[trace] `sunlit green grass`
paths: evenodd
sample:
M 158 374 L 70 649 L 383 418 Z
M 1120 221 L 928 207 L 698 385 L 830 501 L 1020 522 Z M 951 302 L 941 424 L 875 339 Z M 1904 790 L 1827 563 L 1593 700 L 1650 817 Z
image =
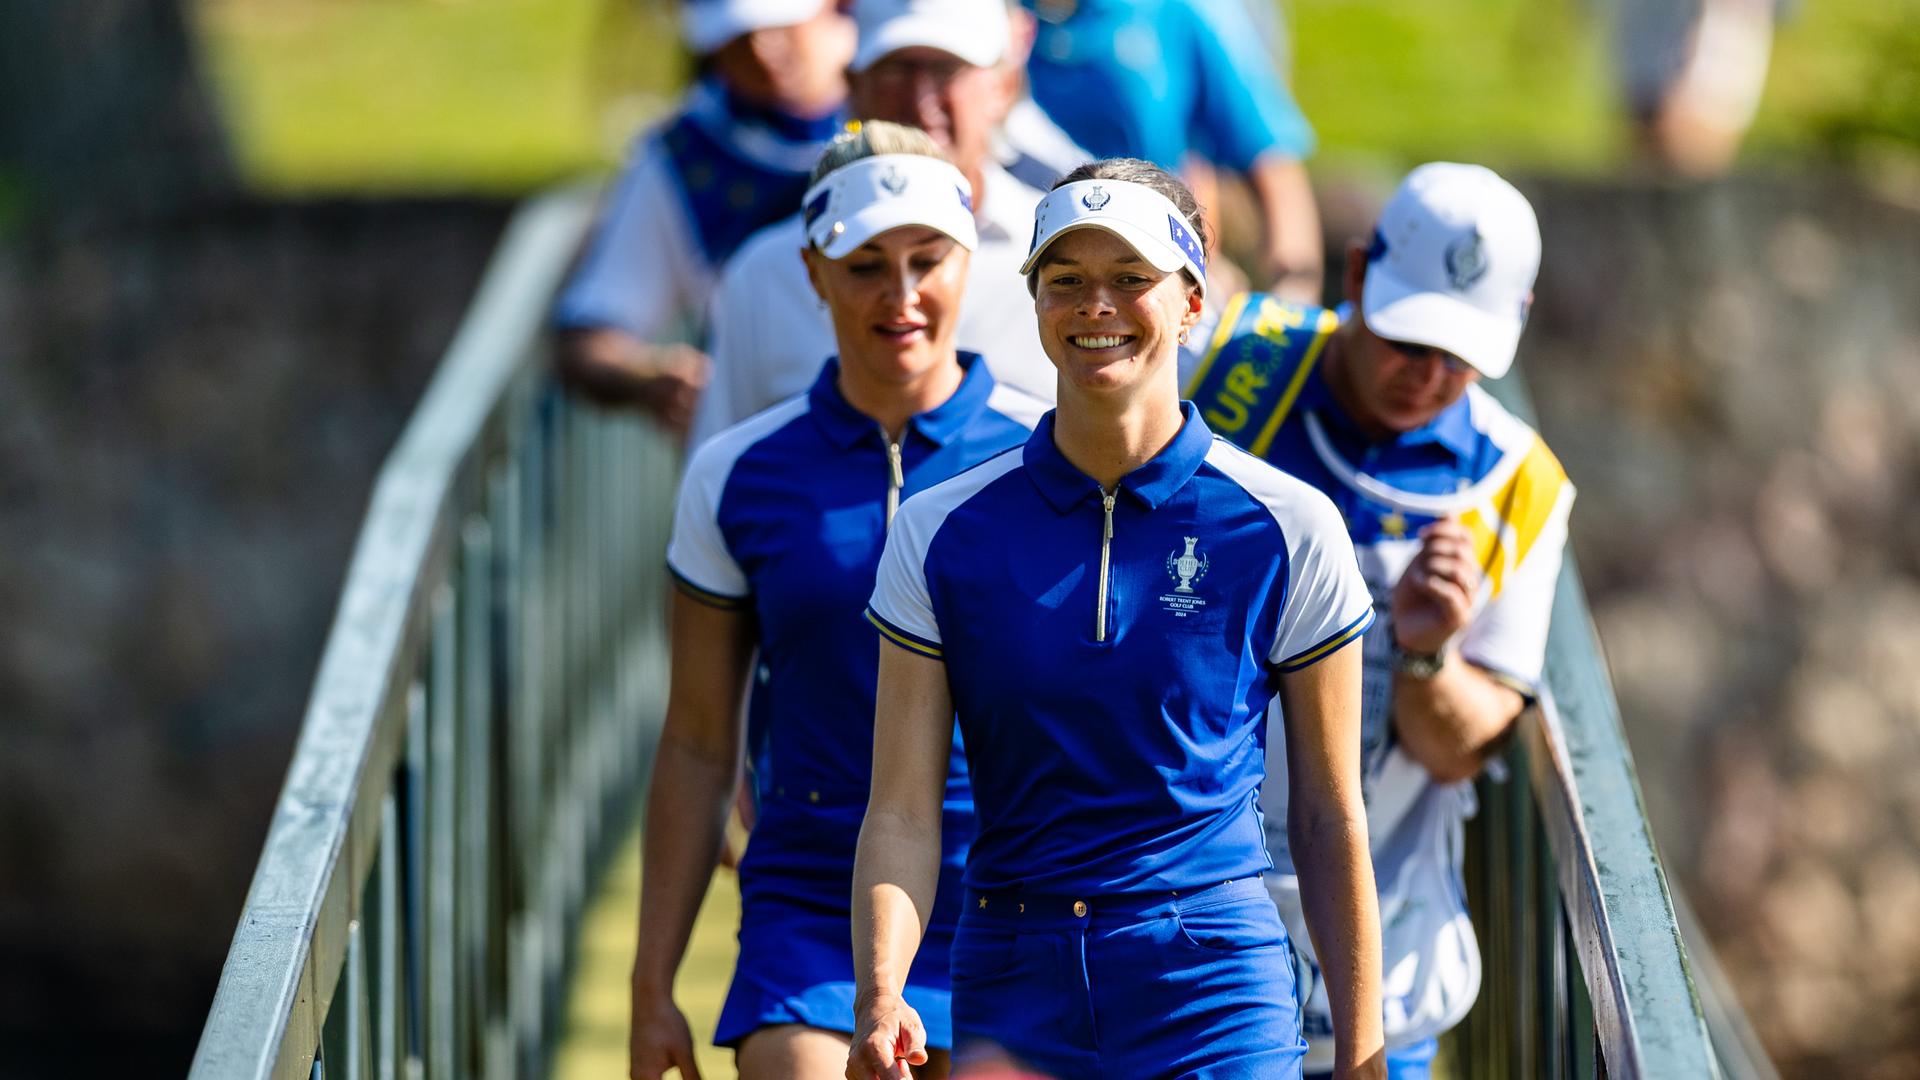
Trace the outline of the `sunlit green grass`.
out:
M 1292 25 L 1294 91 L 1320 134 L 1322 163 L 1374 162 L 1394 168 L 1420 160 L 1448 159 L 1551 170 L 1594 170 L 1612 163 L 1620 141 L 1610 103 L 1604 43 L 1595 33 L 1592 5 L 1532 0 L 1291 0 L 1286 5 Z
M 649 105 L 657 110 L 682 81 L 683 64 L 670 18 L 660 12 L 644 12 L 630 0 L 201 0 L 195 5 L 204 51 L 243 170 L 253 185 L 271 190 L 524 190 L 558 176 L 600 164 L 617 153 L 621 136 Z
M 243 168 L 252 184 L 273 191 L 450 190 L 519 191 L 614 159 L 634 126 L 670 103 L 688 68 L 664 0 L 190 0 Z M 1320 134 L 1322 166 L 1396 169 L 1415 160 L 1452 157 L 1534 172 L 1604 173 L 1626 162 L 1626 128 L 1618 110 L 1606 4 L 1565 0 L 1288 0 L 1295 92 Z M 1920 143 L 1920 0 L 1824 0 L 1796 5 L 1778 32 L 1766 91 L 1745 160 L 1757 166 L 1916 160 Z

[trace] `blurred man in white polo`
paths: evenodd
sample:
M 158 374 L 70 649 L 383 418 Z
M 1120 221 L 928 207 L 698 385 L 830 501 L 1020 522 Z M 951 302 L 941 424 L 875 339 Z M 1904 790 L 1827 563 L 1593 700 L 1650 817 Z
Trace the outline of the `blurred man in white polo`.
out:
M 1010 106 L 1009 83 L 998 66 L 1011 48 L 1008 13 L 1002 0 L 855 0 L 854 13 L 860 38 L 849 75 L 851 115 L 908 124 L 928 131 L 968 179 L 979 233 L 958 330 L 958 347 L 983 354 L 998 383 L 1050 403 L 1054 393 L 1054 370 L 1041 350 L 1031 317 L 1007 318 L 1032 308 L 1018 268 L 1026 253 L 1034 211 L 1044 193 L 1016 179 L 993 160 L 995 130 Z M 799 252 L 805 245 L 802 216 L 798 213 L 753 237 L 726 266 L 710 307 L 712 378 L 696 409 L 692 435 L 695 442 L 807 387 L 835 345 L 828 319 L 807 283 Z
M 841 124 L 845 66 L 853 48 L 853 27 L 830 0 L 688 0 L 682 6 L 681 32 L 689 49 L 702 58 L 702 74 L 667 118 L 635 140 L 627 166 L 608 192 L 581 254 L 555 305 L 559 372 L 573 389 L 607 405 L 636 406 L 670 428 L 684 431 L 707 373 L 707 358 L 690 343 L 704 340 L 707 303 L 721 266 L 754 231 L 785 216 L 805 189 L 808 172 Z
M 1211 428 L 1324 491 L 1344 515 L 1378 616 L 1364 645 L 1363 780 L 1382 927 L 1388 1067 L 1394 1080 L 1425 1080 L 1439 1034 L 1460 1021 L 1478 993 L 1481 963 L 1461 889 L 1462 822 L 1475 811 L 1471 781 L 1503 745 L 1514 722 L 1538 690 L 1550 613 L 1574 491 L 1558 461 L 1536 433 L 1475 384 L 1509 370 L 1525 320 L 1540 259 L 1538 222 L 1525 197 L 1494 173 L 1477 166 L 1435 162 L 1412 171 L 1383 209 L 1370 244 L 1351 247 L 1344 281 L 1352 310 L 1344 314 L 1249 294 L 1234 299 L 1185 387 Z M 1266 880 L 1291 928 L 1304 926 L 1286 835 L 1286 771 L 1271 764 L 1263 796 L 1276 872 Z M 1308 1074 L 1333 1061 L 1327 1002 L 1315 970 L 1303 1023 L 1309 1042 Z

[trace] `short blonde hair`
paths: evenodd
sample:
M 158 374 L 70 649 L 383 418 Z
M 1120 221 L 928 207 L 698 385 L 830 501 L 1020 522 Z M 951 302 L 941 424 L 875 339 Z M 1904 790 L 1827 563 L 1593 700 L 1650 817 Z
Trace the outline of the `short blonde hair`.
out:
M 916 127 L 881 120 L 851 121 L 847 130 L 836 136 L 822 153 L 812 170 L 808 182 L 809 188 L 839 169 L 864 158 L 889 154 L 910 154 L 950 161 L 937 142 L 924 131 Z

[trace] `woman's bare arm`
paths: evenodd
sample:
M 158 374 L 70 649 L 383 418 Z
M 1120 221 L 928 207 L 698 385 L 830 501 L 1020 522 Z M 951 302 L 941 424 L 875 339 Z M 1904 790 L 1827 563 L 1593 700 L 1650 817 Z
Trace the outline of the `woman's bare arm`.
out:
M 953 707 L 945 664 L 882 640 L 876 702 L 873 783 L 857 849 L 853 887 L 853 952 L 857 989 L 854 1035 L 847 1074 L 850 1080 L 903 1076 L 902 1062 L 917 1065 L 926 1061 L 924 1026 L 902 997 L 909 968 L 925 931 L 937 888 L 942 838 L 942 803 L 952 741 Z
M 752 613 L 711 607 L 676 591 L 672 601 L 672 667 L 668 706 L 648 794 L 644 829 L 639 941 L 632 976 L 631 1077 L 652 1080 L 676 1065 L 686 1078 L 698 1079 L 686 1022 L 671 999 L 671 988 L 719 853 L 742 761 L 741 703 L 754 644 Z
M 1287 828 L 1309 930 L 1327 989 L 1335 1025 L 1335 1080 L 1385 1076 L 1381 995 L 1381 944 L 1377 902 L 1360 781 L 1360 694 L 1361 650 L 1356 641 L 1305 669 L 1282 675 L 1281 694 L 1285 712 L 1289 794 Z

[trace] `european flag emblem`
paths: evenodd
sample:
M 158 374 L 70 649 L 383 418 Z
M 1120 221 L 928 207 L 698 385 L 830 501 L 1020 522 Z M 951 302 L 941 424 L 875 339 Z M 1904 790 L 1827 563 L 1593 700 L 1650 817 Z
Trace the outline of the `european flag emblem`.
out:
M 1174 215 L 1169 214 L 1168 218 L 1172 240 L 1204 275 L 1206 268 L 1206 262 L 1204 250 L 1188 228 Z
M 810 227 L 822 215 L 827 211 L 830 201 L 831 191 L 823 190 L 816 195 L 814 199 L 807 203 L 803 210 L 803 226 Z
M 1378 261 L 1388 252 L 1388 245 L 1384 236 L 1376 226 L 1373 232 L 1369 248 L 1366 254 L 1366 258 L 1369 265 Z

